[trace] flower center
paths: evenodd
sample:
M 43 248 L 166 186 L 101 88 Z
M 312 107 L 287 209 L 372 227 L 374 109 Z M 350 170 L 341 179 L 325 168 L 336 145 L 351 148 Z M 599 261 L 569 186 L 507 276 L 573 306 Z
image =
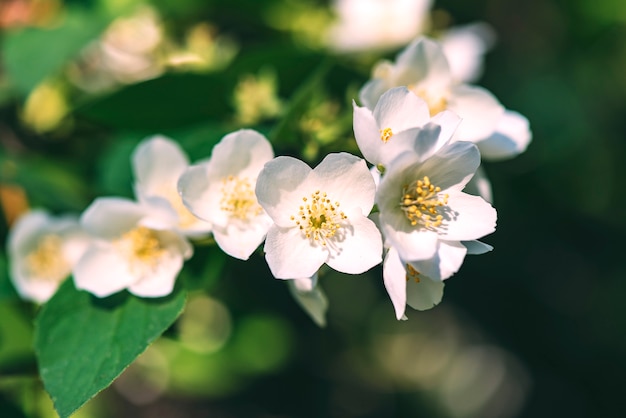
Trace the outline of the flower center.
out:
M 247 178 L 241 178 L 230 175 L 222 180 L 222 198 L 220 202 L 220 209 L 229 213 L 236 218 L 243 220 L 260 215 L 262 212 L 262 208 L 258 203 L 253 189 L 250 182 Z
M 445 96 L 434 96 L 424 88 L 419 88 L 414 85 L 409 85 L 408 88 L 410 90 L 416 95 L 422 99 L 427 103 L 431 117 L 447 109 L 448 102 Z
M 381 140 L 384 142 L 382 143 L 387 143 L 391 138 L 393 135 L 392 129 L 390 128 L 385 128 L 380 130 L 381 138 Z
M 38 279 L 42 279 L 48 281 L 61 282 L 70 272 L 71 268 L 64 256 L 62 250 L 62 239 L 57 235 L 50 234 L 41 238 L 36 248 L 26 256 L 26 265 L 31 274 Z
M 305 237 L 313 243 L 319 243 L 326 247 L 328 240 L 336 236 L 342 227 L 341 224 L 347 217 L 343 212 L 338 210 L 339 202 L 332 202 L 327 198 L 327 194 L 323 193 L 318 190 L 310 195 L 310 198 L 302 197 L 303 204 L 296 215 L 290 217 L 303 233 Z
M 420 281 L 419 273 L 414 267 L 407 263 L 405 264 L 406 270 L 406 280 L 408 281 L 412 279 L 415 283 L 419 283 Z
M 424 176 L 422 180 L 417 180 L 410 184 L 403 187 L 402 196 L 400 205 L 411 225 L 415 226 L 419 225 L 427 229 L 439 227 L 443 223 L 442 208 L 448 203 L 448 194 L 440 195 L 441 188 L 433 185 L 428 177 Z
M 143 265 L 147 265 L 153 267 L 158 263 L 158 259 L 168 251 L 162 245 L 154 230 L 140 226 L 122 235 L 116 242 L 116 244 L 123 254 L 133 263 L 138 262 Z

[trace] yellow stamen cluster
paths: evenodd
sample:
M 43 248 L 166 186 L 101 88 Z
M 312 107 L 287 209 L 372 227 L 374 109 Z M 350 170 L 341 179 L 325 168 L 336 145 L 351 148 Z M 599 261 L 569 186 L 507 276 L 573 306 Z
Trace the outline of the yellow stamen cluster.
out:
M 448 103 L 446 96 L 434 96 L 427 91 L 426 89 L 422 88 L 418 88 L 413 85 L 409 85 L 408 88 L 410 90 L 416 95 L 422 99 L 427 103 L 431 117 L 447 109 Z
M 304 203 L 300 208 L 297 215 L 291 216 L 291 220 L 295 223 L 304 234 L 306 238 L 325 246 L 327 245 L 327 240 L 335 236 L 341 227 L 341 222 L 348 218 L 343 212 L 338 210 L 339 202 L 332 203 L 330 199 L 327 198 L 327 194 L 318 191 L 311 194 L 310 199 L 306 197 L 301 198 Z
M 116 242 L 117 246 L 121 249 L 122 253 L 128 258 L 131 263 L 139 262 L 143 265 L 155 266 L 160 258 L 166 251 L 156 234 L 155 231 L 143 226 L 141 226 L 124 233 Z
M 420 225 L 426 228 L 435 228 L 440 226 L 443 221 L 443 217 L 440 213 L 440 208 L 447 204 L 449 195 L 445 194 L 440 196 L 441 188 L 433 185 L 428 177 L 424 175 L 423 179 L 415 181 L 409 185 L 405 185 L 402 192 L 402 198 L 400 204 L 401 208 L 412 225 L 415 226 Z
M 380 130 L 381 138 L 381 140 L 384 142 L 382 143 L 387 143 L 391 138 L 393 135 L 392 129 L 390 128 L 385 128 Z
M 25 261 L 28 269 L 34 278 L 50 281 L 61 281 L 70 273 L 70 267 L 62 252 L 62 239 L 58 235 L 50 234 L 42 237 L 39 242 L 36 248 L 27 255 Z
M 258 203 L 250 181 L 246 178 L 241 178 L 230 175 L 222 180 L 222 198 L 220 202 L 220 209 L 229 213 L 234 217 L 243 220 L 260 215 L 262 212 L 262 208 Z
M 412 279 L 413 279 L 415 283 L 419 283 L 420 281 L 419 273 L 414 267 L 407 263 L 405 264 L 406 270 L 406 280 L 408 281 Z

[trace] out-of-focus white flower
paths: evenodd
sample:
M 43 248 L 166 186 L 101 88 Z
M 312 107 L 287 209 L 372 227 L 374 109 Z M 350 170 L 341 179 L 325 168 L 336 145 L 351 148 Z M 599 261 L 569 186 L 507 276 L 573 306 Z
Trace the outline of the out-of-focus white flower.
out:
M 159 14 L 154 8 L 147 6 L 137 7 L 133 14 L 115 19 L 106 29 L 100 39 L 90 44 L 82 51 L 80 59 L 72 69 L 70 73 L 70 79 L 80 87 L 88 91 L 99 91 L 111 88 L 121 83 L 125 84 L 132 83 L 156 77 L 162 73 L 164 69 L 161 56 L 157 53 L 159 46 L 163 43 L 164 37 Z
M 9 254 L 11 278 L 15 288 L 20 296 L 24 299 L 42 303 L 46 302 L 56 291 L 60 284 L 69 276 L 74 265 L 86 249 L 89 239 L 79 226 L 78 219 L 70 216 L 54 217 L 42 210 L 33 210 L 24 214 L 18 219 L 9 232 L 7 245 Z
M 380 233 L 373 222 L 367 216 L 374 205 L 375 184 L 364 160 L 346 153 L 329 154 L 314 170 L 303 162 L 294 158 L 281 156 L 267 163 L 259 176 L 256 191 L 259 202 L 274 222 L 268 232 L 264 249 L 269 267 L 275 277 L 281 279 L 288 279 L 313 276 L 324 262 L 337 271 L 352 274 L 362 273 L 382 261 L 382 241 Z
M 395 86 L 405 86 L 428 103 L 431 115 L 435 115 L 444 110 L 450 110 L 460 116 L 463 121 L 455 132 L 454 139 L 460 141 L 468 141 L 476 143 L 482 152 L 487 156 L 494 154 L 500 159 L 514 156 L 524 151 L 530 141 L 531 135 L 526 118 L 514 112 L 507 111 L 490 92 L 480 87 L 458 83 L 454 78 L 442 46 L 436 42 L 426 38 L 418 38 L 404 49 L 397 57 L 395 63 L 385 62 L 378 64 L 374 71 L 373 79 L 366 83 L 361 90 L 359 96 L 362 103 L 370 109 L 374 109 L 377 102 L 384 92 Z
M 132 165 L 135 181 L 134 185 L 136 197 L 140 202 L 148 204 L 169 206 L 175 210 L 178 216 L 177 228 L 182 233 L 190 237 L 196 237 L 208 234 L 211 229 L 211 225 L 193 215 L 184 205 L 181 197 L 178 193 L 177 186 L 178 180 L 189 166 L 189 159 L 178 144 L 169 138 L 159 135 L 155 135 L 144 140 L 137 146 L 132 156 Z
M 227 135 L 214 147 L 210 160 L 206 163 L 192 166 L 186 170 L 179 180 L 178 188 L 185 204 L 194 214 L 212 224 L 215 240 L 222 250 L 233 257 L 246 260 L 262 242 L 272 222 L 258 202 L 254 192 L 258 176 L 265 163 L 271 160 L 274 156 L 271 144 L 264 136 L 254 130 L 240 130 Z
M 175 228 L 178 217 L 173 209 L 165 206 L 161 207 L 134 202 L 125 198 L 97 198 L 85 211 L 80 220 L 83 229 L 91 235 L 93 240 L 87 250 L 75 265 L 73 271 L 76 287 L 89 292 L 99 297 L 104 297 L 125 289 L 139 297 L 161 297 L 170 294 L 174 287 L 176 278 L 182 267 L 185 260 L 191 257 L 193 249 L 186 239 Z
M 445 146 L 425 158 L 419 154 L 411 152 L 403 153 L 389 165 L 379 185 L 376 200 L 380 211 L 379 222 L 387 243 L 396 250 L 401 260 L 411 265 L 417 272 L 434 280 L 445 280 L 459 269 L 468 250 L 462 241 L 473 241 L 495 230 L 496 210 L 480 197 L 467 194 L 461 191 L 474 174 L 480 163 L 479 152 L 475 145 L 467 142 L 455 142 Z
M 409 263 L 402 260 L 395 248 L 391 247 L 387 252 L 383 264 L 383 272 L 384 284 L 393 304 L 397 319 L 399 320 L 404 318 L 405 308 L 407 304 L 414 309 L 421 311 L 430 309 L 439 304 L 443 296 L 444 284 L 443 280 L 434 280 L 420 273 Z
M 331 28 L 328 35 L 328 43 L 331 48 L 339 51 L 350 52 L 377 49 L 393 48 L 407 43 L 412 39 L 423 33 L 428 22 L 428 14 L 433 0 L 337 0 L 333 3 L 338 19 L 336 25 Z
M 484 54 L 492 47 L 495 42 L 496 36 L 494 31 L 491 26 L 483 22 L 476 22 L 466 25 L 453 27 L 445 31 L 439 40 L 441 44 L 448 61 L 451 73 L 453 79 L 459 82 L 475 82 L 482 74 L 483 70 Z
M 120 81 L 125 82 L 132 82 L 156 76 L 160 73 L 161 69 L 153 55 L 155 49 L 163 40 L 160 18 L 154 9 L 147 7 L 139 8 L 134 15 L 117 19 L 108 27 L 103 36 L 100 45 L 100 51 L 106 69 Z
M 290 292 L 296 301 L 318 326 L 323 327 L 326 325 L 326 314 L 328 307 L 328 301 L 326 295 L 318 284 L 318 278 L 316 273 L 312 278 L 300 278 L 287 281 Z
M 452 112 L 448 111 L 440 112 L 431 119 L 427 103 L 403 86 L 393 88 L 384 93 L 377 102 L 373 110 L 353 104 L 354 111 L 353 126 L 356 142 L 365 159 L 375 166 L 386 165 L 403 152 L 411 150 L 420 153 L 423 149 L 434 150 L 449 141 L 460 122 L 460 118 Z

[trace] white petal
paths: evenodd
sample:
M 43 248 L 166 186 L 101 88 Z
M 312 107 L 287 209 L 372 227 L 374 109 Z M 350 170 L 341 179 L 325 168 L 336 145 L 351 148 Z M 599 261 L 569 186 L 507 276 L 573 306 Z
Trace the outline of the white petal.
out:
M 59 282 L 46 279 L 38 279 L 21 274 L 14 276 L 12 272 L 11 280 L 16 290 L 22 299 L 36 302 L 41 304 L 47 302 L 55 293 L 62 282 Z
M 407 287 L 406 272 L 404 264 L 401 260 L 396 250 L 392 247 L 388 251 L 383 264 L 383 277 L 385 286 L 388 294 L 391 300 L 398 320 L 403 318 L 406 306 L 406 293 Z
M 211 187 L 208 169 L 208 164 L 191 165 L 181 176 L 178 182 L 178 191 L 182 199 L 185 206 L 196 216 L 206 221 L 211 222 L 212 215 L 215 210 L 215 206 L 219 206 L 219 198 L 217 193 L 211 193 Z M 218 184 L 213 184 L 214 189 L 218 187 Z
M 487 138 L 477 143 L 481 152 L 481 155 L 484 159 L 497 161 L 513 157 L 525 151 L 532 138 L 532 134 L 530 130 L 528 119 L 516 112 L 510 111 L 506 111 L 500 119 L 495 132 Z
M 353 101 L 353 128 L 356 142 L 362 154 L 367 161 L 375 165 L 380 164 L 380 160 L 379 153 L 381 149 L 381 135 L 377 124 L 371 110 L 365 107 L 359 107 Z
M 433 280 L 427 277 L 423 277 L 419 282 L 409 280 L 406 285 L 407 299 L 407 304 L 417 310 L 422 311 L 430 309 L 439 304 L 443 296 L 444 282 L 436 280 Z
M 223 251 L 233 257 L 243 260 L 247 260 L 250 256 L 263 241 L 272 222 L 267 215 L 263 214 L 255 218 L 251 219 L 244 224 L 240 225 L 231 223 L 225 229 L 219 228 L 212 232 L 217 243 Z
M 470 241 L 464 241 L 460 242 L 467 248 L 467 255 L 478 255 L 486 253 L 492 251 L 493 247 L 480 241 L 476 240 Z
M 92 241 L 91 237 L 84 233 L 83 229 L 77 228 L 76 229 L 66 230 L 62 236 L 63 241 L 62 248 L 63 255 L 67 262 L 72 266 L 80 259 Z
M 296 278 L 289 281 L 297 291 L 302 292 L 309 292 L 313 290 L 317 286 L 318 278 L 318 272 L 311 277 L 303 278 Z
M 378 79 L 372 79 L 363 86 L 359 92 L 359 100 L 362 105 L 369 109 L 373 111 L 379 99 L 386 90 L 391 87 L 395 87 L 389 83 L 388 80 Z
M 490 181 L 487 177 L 484 169 L 482 165 L 478 167 L 478 168 L 475 174 L 466 185 L 463 191 L 470 194 L 482 197 L 484 199 L 488 202 L 493 203 L 493 195 Z
M 109 245 L 96 243 L 91 245 L 75 266 L 73 271 L 74 281 L 77 288 L 91 293 L 98 297 L 105 297 L 122 290 L 126 288 L 136 281 L 136 277 L 130 272 L 129 267 L 125 259 L 121 257 L 113 247 Z
M 420 179 L 424 176 L 428 176 L 431 182 L 445 191 L 450 189 L 461 190 L 473 176 L 480 164 L 480 154 L 477 148 L 474 144 L 467 142 L 455 142 L 446 146 L 422 164 L 410 169 L 411 175 L 415 177 L 412 180 Z
M 121 198 L 110 198 L 105 197 L 96 199 L 83 213 L 80 221 L 81 225 L 86 231 L 95 236 L 107 239 L 113 239 L 118 237 L 136 226 L 139 220 L 146 216 L 146 209 L 139 204 L 130 200 Z
M 282 279 L 291 279 L 301 277 L 311 277 L 318 270 L 328 257 L 328 251 L 320 245 L 314 247 L 310 243 L 308 239 L 304 238 L 301 231 L 296 228 L 280 228 L 273 224 L 268 231 L 265 243 L 264 250 L 266 254 L 266 260 L 271 271 L 275 278 Z
M 438 254 L 440 261 L 440 279 L 444 280 L 450 277 L 459 270 L 467 253 L 467 248 L 459 242 L 451 241 L 440 241 L 439 245 Z M 439 277 L 430 277 L 433 279 L 439 279 Z
M 21 215 L 13 225 L 8 233 L 7 244 L 12 258 L 20 258 L 26 256 L 37 244 L 41 235 L 45 234 L 51 223 L 51 219 L 48 213 L 43 210 L 36 209 Z
M 380 182 L 381 178 L 381 173 L 376 166 L 372 166 L 370 169 L 370 173 L 377 188 Z
M 440 233 L 443 238 L 447 240 L 457 241 L 466 241 L 478 239 L 495 231 L 497 216 L 495 209 L 488 203 L 480 197 L 460 192 L 450 194 L 448 201 L 448 206 L 452 212 L 453 220 L 448 222 L 444 222 L 446 227 Z
M 419 130 L 417 136 L 413 138 L 413 146 L 411 147 L 411 151 L 415 152 L 419 161 L 423 161 L 436 153 L 441 146 L 442 131 L 442 127 L 433 123 L 429 123 Z
M 398 133 L 411 128 L 423 126 L 430 121 L 430 112 L 428 106 L 425 101 L 411 92 L 405 86 L 401 86 L 390 89 L 381 96 L 373 112 L 373 115 L 377 123 L 379 129 L 391 128 L 394 133 Z
M 397 58 L 396 63 L 398 74 L 399 85 L 418 84 L 428 87 L 429 90 L 441 91 L 448 88 L 452 81 L 449 67 L 447 59 L 440 44 L 433 40 L 423 37 L 415 40 L 400 53 Z
M 310 178 L 311 185 L 319 187 L 322 192 L 326 192 L 330 200 L 340 202 L 340 210 L 346 211 L 359 207 L 364 215 L 368 215 L 374 204 L 376 186 L 364 160 L 347 153 L 333 153 L 326 156 L 314 170 Z
M 459 270 L 464 260 L 467 251 L 466 247 L 459 242 L 451 241 L 444 241 L 442 240 L 438 242 L 437 252 L 434 257 L 424 260 L 413 261 L 409 263 L 421 274 L 423 274 L 433 280 L 440 281 L 449 278 Z
M 145 198 L 141 205 L 144 212 L 144 215 L 138 223 L 138 225 L 146 226 L 151 229 L 155 229 L 160 230 L 177 228 L 179 223 L 179 216 L 169 200 L 159 196 L 151 196 Z
M 464 82 L 472 82 L 479 78 L 482 73 L 483 61 L 483 56 L 486 51 L 490 49 L 495 41 L 495 35 L 494 31 L 488 24 L 481 22 L 477 22 L 462 26 L 456 26 L 446 31 L 441 40 L 442 47 L 447 58 L 453 78 L 457 81 Z
M 480 87 L 464 85 L 460 85 L 454 87 L 449 98 L 448 108 L 458 114 L 463 120 L 456 132 L 455 136 L 456 140 L 476 142 L 490 136 L 495 130 L 504 112 L 504 108 L 492 94 L 486 90 Z
M 326 323 L 326 314 L 328 307 L 328 301 L 325 294 L 321 288 L 317 286 L 308 291 L 302 291 L 297 286 L 296 280 L 288 280 L 287 282 L 290 292 L 296 301 L 318 326 L 325 327 Z
M 256 195 L 259 203 L 276 224 L 282 227 L 289 227 L 293 225 L 290 217 L 293 213 L 302 203 L 302 198 L 308 194 L 298 189 L 313 170 L 305 163 L 293 157 L 279 156 L 267 163 L 259 175 L 256 186 Z
M 255 180 L 260 170 L 263 168 L 264 164 L 274 158 L 274 154 L 270 143 L 263 135 L 256 131 L 248 129 L 243 129 L 224 136 L 220 141 L 213 149 L 210 161 L 210 169 L 220 174 L 221 178 L 233 175 L 250 178 Z
M 170 254 L 158 260 L 158 266 L 149 277 L 145 277 L 139 281 L 135 282 L 128 287 L 129 292 L 141 297 L 161 297 L 169 295 L 172 291 L 175 285 L 176 279 L 183 265 L 183 258 L 181 254 Z
M 430 123 L 441 127 L 437 144 L 435 147 L 435 151 L 439 150 L 449 142 L 450 142 L 454 134 L 463 120 L 454 112 L 449 110 L 445 110 L 433 116 Z
M 415 227 L 411 227 L 407 220 L 402 213 L 403 220 L 399 215 L 392 218 L 381 213 L 380 218 L 383 233 L 393 247 L 395 247 L 400 256 L 404 260 L 423 260 L 433 257 L 437 249 L 438 238 L 436 233 L 431 231 L 415 229 Z M 395 218 L 392 223 L 387 220 Z
M 132 158 L 132 166 L 136 183 L 136 187 L 140 194 L 146 196 L 163 194 L 164 189 L 175 189 L 176 181 L 189 164 L 188 158 L 179 145 L 172 140 L 164 136 L 158 135 L 146 139 L 139 144 L 133 153 Z
M 343 227 L 340 231 L 345 234 L 341 241 L 334 241 L 329 245 L 330 249 L 330 255 L 326 263 L 332 268 L 338 271 L 350 274 L 359 274 L 368 270 L 382 261 L 382 238 L 380 232 L 372 221 L 366 217 L 358 214 L 357 212 L 353 212 L 348 215 L 349 226 Z M 344 227 L 347 231 L 343 231 Z
M 163 230 L 161 231 L 154 231 L 162 247 L 166 248 L 168 252 L 176 255 L 176 256 L 180 255 L 185 260 L 190 258 L 193 254 L 193 247 L 185 237 L 185 236 L 174 230 Z

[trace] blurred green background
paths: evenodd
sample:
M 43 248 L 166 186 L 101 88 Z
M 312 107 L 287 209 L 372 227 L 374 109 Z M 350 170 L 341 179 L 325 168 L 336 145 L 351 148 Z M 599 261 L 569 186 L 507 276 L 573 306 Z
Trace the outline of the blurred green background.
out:
M 626 5 L 620 0 L 551 0 L 435 0 L 432 28 L 484 21 L 494 28 L 498 40 L 485 58 L 485 71 L 478 83 L 493 92 L 505 106 L 529 118 L 534 138 L 527 152 L 512 160 L 486 164 L 499 216 L 497 231 L 484 240 L 496 249 L 482 257 L 468 257 L 460 272 L 447 282 L 443 303 L 428 312 L 407 311 L 410 320 L 397 323 L 378 268 L 356 277 L 326 271 L 319 279 L 330 300 L 327 328 L 319 329 L 292 299 L 285 284 L 272 278 L 259 250 L 247 263 L 225 257 L 216 247 L 199 247 L 180 277 L 194 293 L 181 319 L 111 386 L 77 413 L 77 417 L 494 417 L 620 417 L 624 415 L 626 379 L 626 269 L 623 264 L 626 196 Z M 300 156 L 313 165 L 331 151 L 358 152 L 351 136 L 351 104 L 377 58 L 394 56 L 397 49 L 378 53 L 335 55 L 323 49 L 319 36 L 332 17 L 326 2 L 309 0 L 231 1 L 178 0 L 0 1 L 1 48 L 0 87 L 0 187 L 3 217 L 0 232 L 4 244 L 10 221 L 27 206 L 44 207 L 56 213 L 81 212 L 97 195 L 133 196 L 129 157 L 135 145 L 148 135 L 163 133 L 179 141 L 193 161 L 208 157 L 213 145 L 226 133 L 247 125 L 269 135 L 277 154 Z M 37 377 L 32 345 L 32 320 L 38 307 L 18 300 L 7 278 L 5 245 L 0 253 L 0 409 L 3 417 L 55 417 Z

